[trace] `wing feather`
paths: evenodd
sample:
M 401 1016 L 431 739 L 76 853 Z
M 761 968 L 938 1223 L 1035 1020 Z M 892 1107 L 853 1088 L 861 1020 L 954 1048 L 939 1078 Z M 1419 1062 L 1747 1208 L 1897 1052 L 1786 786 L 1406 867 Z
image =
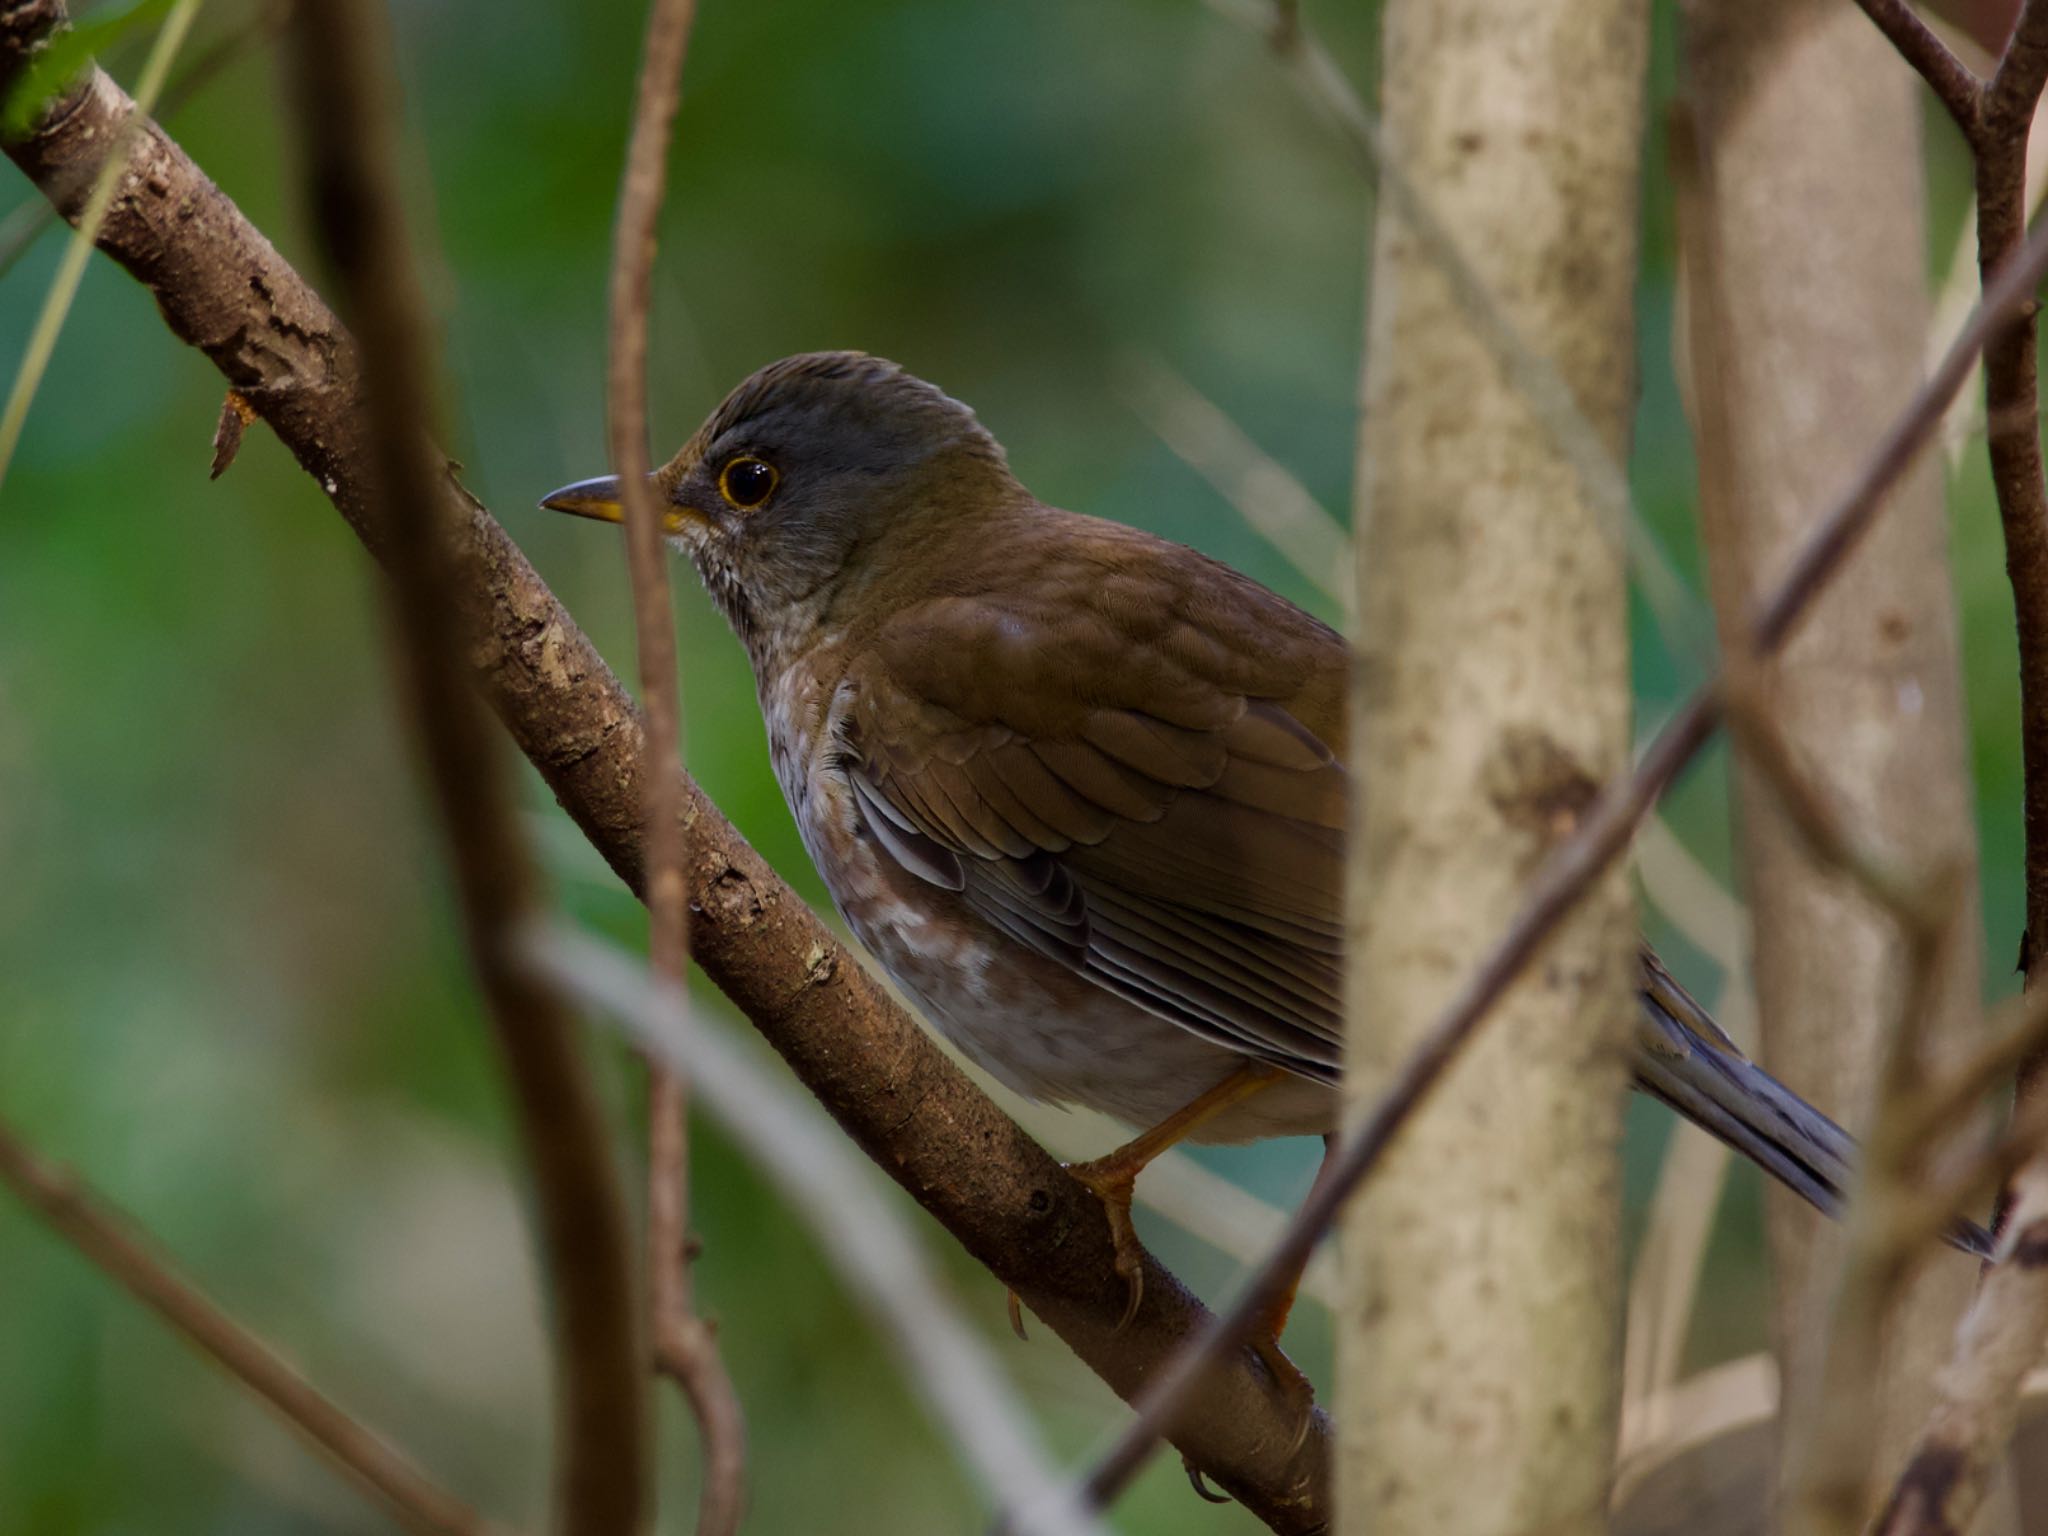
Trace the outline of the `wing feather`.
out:
M 1339 637 L 1257 587 L 1221 604 L 1184 583 L 1205 570 L 1182 550 L 1163 562 L 1141 541 L 1139 562 L 1076 578 L 1073 589 L 1094 595 L 1079 611 L 1032 606 L 1028 587 L 975 596 L 952 592 L 897 614 L 868 640 L 840 686 L 831 726 L 836 756 L 855 786 L 854 803 L 877 848 L 920 879 L 957 894 L 982 920 L 1120 996 L 1218 1043 L 1320 1080 L 1335 1079 L 1341 1036 L 1342 840 L 1348 810 L 1337 705 L 1347 653 Z

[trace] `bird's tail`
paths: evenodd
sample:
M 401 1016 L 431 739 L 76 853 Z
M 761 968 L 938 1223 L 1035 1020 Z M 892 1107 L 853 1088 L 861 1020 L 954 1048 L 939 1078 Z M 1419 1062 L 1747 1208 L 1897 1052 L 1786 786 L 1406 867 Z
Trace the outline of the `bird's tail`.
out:
M 1636 1054 L 1638 1086 L 1677 1110 L 1827 1214 L 1840 1215 L 1858 1156 L 1857 1143 L 1841 1127 L 1747 1059 L 1651 953 L 1644 952 L 1641 994 L 1645 1048 Z M 1959 1220 L 1948 1234 L 1952 1245 L 1980 1257 L 1990 1256 L 1992 1236 L 1977 1224 Z

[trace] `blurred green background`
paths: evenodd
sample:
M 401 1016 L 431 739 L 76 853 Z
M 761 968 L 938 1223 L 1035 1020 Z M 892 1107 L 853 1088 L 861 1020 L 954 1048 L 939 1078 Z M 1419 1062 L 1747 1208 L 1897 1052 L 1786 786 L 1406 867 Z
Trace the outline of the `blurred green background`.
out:
M 130 1208 L 211 1291 L 486 1511 L 532 1523 L 546 1465 L 546 1367 L 502 1094 L 394 712 L 371 570 L 349 534 L 260 427 L 221 483 L 205 475 L 221 385 L 125 276 L 95 261 L 0 500 L 0 1113 Z M 976 406 L 1041 497 L 1170 533 L 1317 607 L 1310 586 L 1148 430 L 1118 388 L 1124 358 L 1159 358 L 1183 373 L 1340 516 L 1347 500 L 1370 189 L 1252 39 L 1190 0 L 889 0 L 704 4 L 689 63 L 653 322 L 656 447 L 672 446 L 744 372 L 791 350 L 854 346 L 893 356 Z M 607 244 L 642 8 L 409 0 L 397 9 L 423 252 L 444 336 L 450 450 L 604 651 L 629 672 L 630 628 L 618 541 L 532 508 L 537 494 L 604 467 L 601 378 Z M 0 1532 L 372 1532 L 386 1523 L 231 1386 L 9 1203 L 0 1199 Z M 700 1122 L 694 1196 L 708 1256 L 697 1272 L 752 1422 L 754 1530 L 895 1533 L 979 1529 L 978 1501 L 806 1236 L 716 1132 Z M 2014 653 L 1994 510 L 1975 456 L 1952 487 L 1994 988 L 2004 989 L 2021 917 Z M 1676 82 L 1669 8 L 1660 7 L 1646 191 L 1635 487 L 1643 510 L 1697 587 L 1692 461 L 1670 365 L 1672 228 L 1660 122 Z M 820 907 L 825 905 L 773 785 L 741 655 L 687 578 L 679 608 L 691 766 L 749 837 Z M 289 256 L 306 259 L 283 71 L 257 46 L 173 119 L 176 136 Z M 917 1220 L 1065 1456 L 1098 1444 L 1121 1410 L 1053 1339 L 1010 1340 L 999 1289 Z M 1758 1181 L 1742 1169 L 1724 1206 L 1691 1353 L 1702 1364 L 1764 1344 Z M 580 922 L 639 943 L 643 921 L 529 777 L 530 818 L 561 905 Z M 1198 1503 L 1168 1456 L 1119 1511 L 1125 1531 L 1243 1531 L 1245 1514 Z M 1712 758 L 1686 780 L 1669 812 L 1700 858 L 1727 874 L 1725 764 Z M 1214 1168 L 1280 1202 L 1299 1196 L 1318 1149 L 1297 1143 L 1201 1154 Z M 0 284 L 0 356 L 18 357 L 61 246 L 47 235 Z M 1929 125 L 1933 266 L 1949 252 L 1968 186 L 1945 124 Z M 1640 716 L 1653 723 L 1694 677 L 1638 612 Z M 1160 1254 L 1212 1298 L 1229 1291 L 1236 1263 L 1139 1214 Z M 687 1426 L 663 1394 L 665 1528 L 686 1529 L 694 1473 Z M 1354 78 L 1371 81 L 1375 6 L 1311 8 Z M 594 1046 L 626 1148 L 637 1136 L 638 1072 L 609 1040 Z M 1640 1104 L 1631 1118 L 1630 1199 L 1639 1208 L 1669 1125 Z M 1289 1346 L 1327 1380 L 1328 1329 L 1305 1304 Z M 213 0 L 187 57 L 247 19 L 250 0 Z M 1711 996 L 1716 978 L 1673 938 L 1682 969 Z M 139 38 L 113 59 L 132 80 Z

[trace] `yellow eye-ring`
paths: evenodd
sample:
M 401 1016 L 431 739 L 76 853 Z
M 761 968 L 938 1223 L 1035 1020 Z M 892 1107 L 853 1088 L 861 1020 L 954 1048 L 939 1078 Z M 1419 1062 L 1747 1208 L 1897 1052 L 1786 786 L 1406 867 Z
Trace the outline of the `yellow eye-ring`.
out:
M 779 482 L 779 472 L 764 460 L 750 455 L 741 455 L 729 460 L 720 473 L 719 490 L 724 499 L 737 510 L 750 511 L 760 507 L 771 497 Z

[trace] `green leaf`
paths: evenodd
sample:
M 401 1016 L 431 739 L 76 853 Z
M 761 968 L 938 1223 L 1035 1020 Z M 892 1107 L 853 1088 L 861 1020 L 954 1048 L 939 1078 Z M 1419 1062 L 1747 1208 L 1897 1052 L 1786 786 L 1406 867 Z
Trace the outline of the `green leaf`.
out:
M 133 30 L 163 20 L 174 0 L 140 0 L 120 15 L 86 20 L 58 33 L 30 61 L 0 103 L 0 133 L 10 139 L 22 136 L 34 126 L 49 103 L 79 76 L 91 61 Z

